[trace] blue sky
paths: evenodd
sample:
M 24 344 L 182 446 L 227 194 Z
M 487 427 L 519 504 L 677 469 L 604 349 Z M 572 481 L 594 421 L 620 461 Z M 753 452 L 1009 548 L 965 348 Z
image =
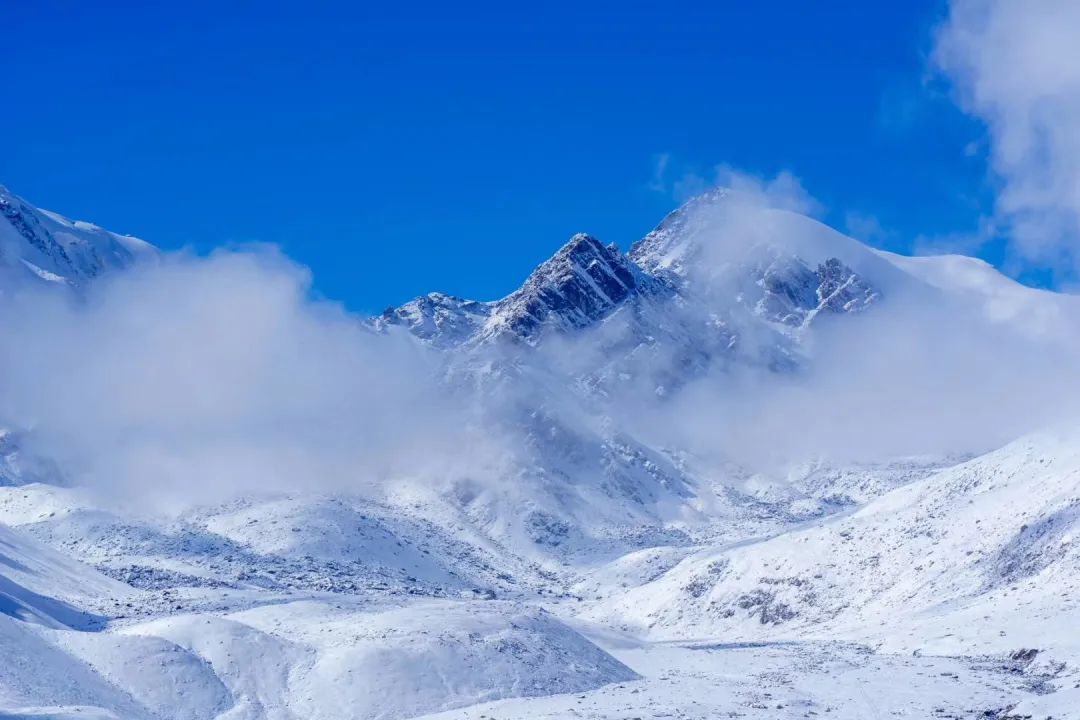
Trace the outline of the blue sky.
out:
M 317 292 L 368 312 L 433 289 L 488 300 L 507 293 L 575 231 L 586 231 L 626 248 L 677 203 L 673 187 L 684 174 L 706 174 L 719 162 L 766 176 L 789 169 L 825 207 L 825 220 L 842 229 L 854 213 L 860 233 L 877 222 L 874 244 L 910 250 L 918 237 L 971 231 L 990 200 L 980 126 L 957 110 L 936 82 L 924 82 L 931 29 L 945 11 L 941 2 L 692 2 L 681 5 L 552 3 L 545 6 L 340 3 L 80 3 L 42 1 L 11 4 L 5 11 L 2 183 L 39 206 L 137 235 L 166 248 L 258 241 L 279 243 L 290 256 L 313 269 Z M 654 173 L 661 156 L 669 158 L 660 183 Z

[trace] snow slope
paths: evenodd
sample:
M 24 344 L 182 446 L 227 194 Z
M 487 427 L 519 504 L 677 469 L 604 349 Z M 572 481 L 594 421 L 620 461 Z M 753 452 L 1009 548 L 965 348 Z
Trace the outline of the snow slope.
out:
M 595 605 L 587 615 L 661 639 L 724 638 L 726 642 L 843 634 L 898 650 L 931 649 L 942 654 L 992 654 L 1031 646 L 1072 659 L 1080 653 L 1079 638 L 1060 633 L 1061 621 L 1080 618 L 1080 549 L 1080 430 L 1070 428 L 1026 437 L 1003 448 L 891 491 L 849 515 L 828 518 L 812 527 L 788 532 L 764 541 L 697 551 L 660 576 Z M 949 634 L 926 633 L 927 627 L 950 628 Z
M 84 629 L 100 626 L 106 618 L 92 610 L 136 594 L 130 587 L 107 578 L 87 567 L 5 526 L 0 524 L 0 614 L 44 627 Z
M 77 286 L 82 285 L 104 272 L 129 267 L 139 261 L 155 257 L 158 251 L 152 245 L 132 236 L 116 234 L 90 223 L 70 220 L 58 214 L 37 209 L 0 185 L 0 264 L 8 283 L 33 278 L 41 281 Z
M 555 618 L 533 607 L 501 602 L 393 600 L 391 595 L 374 602 L 338 596 L 285 597 L 268 605 L 241 593 L 236 599 L 240 612 L 179 614 L 161 608 L 158 619 L 107 623 L 108 617 L 86 608 L 108 608 L 112 617 L 121 619 L 127 607 L 153 605 L 145 593 L 108 578 L 0 525 L 0 639 L 7 659 L 0 669 L 0 712 L 29 716 L 46 707 L 50 713 L 96 711 L 109 718 L 406 718 L 425 712 L 502 698 L 587 690 L 606 683 L 634 678 L 633 673 Z

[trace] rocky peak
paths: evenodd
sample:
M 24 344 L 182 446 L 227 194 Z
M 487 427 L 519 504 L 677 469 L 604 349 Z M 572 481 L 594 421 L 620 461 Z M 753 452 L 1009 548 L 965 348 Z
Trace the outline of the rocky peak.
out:
M 552 324 L 565 329 L 584 327 L 605 316 L 623 303 L 638 290 L 652 286 L 654 282 L 649 278 L 613 245 L 605 246 L 592 236 L 578 233 L 570 239 L 554 256 L 536 268 L 520 289 L 497 303 L 493 321 L 502 329 L 508 329 L 520 337 L 531 338 L 543 325 Z
M 704 244 L 726 239 L 715 237 L 717 216 L 708 209 L 717 202 L 728 202 L 728 192 L 720 188 L 695 198 L 673 212 L 625 254 L 585 233 L 575 235 L 550 258 L 534 269 L 519 289 L 497 302 L 477 303 L 434 293 L 385 312 L 376 325 L 401 325 L 429 343 L 443 347 L 502 339 L 534 345 L 546 330 L 574 331 L 606 322 L 620 312 L 626 324 L 606 337 L 633 356 L 637 348 L 658 343 L 685 360 L 683 367 L 700 366 L 702 359 L 734 353 L 746 310 L 752 322 L 767 321 L 781 344 L 798 339 L 780 340 L 779 335 L 808 326 L 818 315 L 857 312 L 881 297 L 877 285 L 855 269 L 867 265 L 857 253 L 870 251 L 860 245 L 853 251 L 838 234 L 806 217 L 764 210 L 757 238 L 734 237 L 732 257 L 706 257 L 700 250 Z M 715 283 L 708 262 L 717 264 Z
M 857 312 L 867 307 L 880 298 L 880 293 L 838 258 L 828 257 L 814 269 L 797 256 L 781 256 L 766 265 L 756 267 L 752 273 L 761 292 L 754 307 L 755 313 L 768 320 L 793 327 L 804 327 L 822 313 L 835 314 Z
M 393 326 L 403 327 L 421 339 L 439 346 L 449 346 L 461 343 L 470 338 L 488 318 L 491 312 L 491 304 L 459 298 L 441 293 L 433 292 L 410 301 L 397 308 L 389 307 L 374 321 L 377 329 Z

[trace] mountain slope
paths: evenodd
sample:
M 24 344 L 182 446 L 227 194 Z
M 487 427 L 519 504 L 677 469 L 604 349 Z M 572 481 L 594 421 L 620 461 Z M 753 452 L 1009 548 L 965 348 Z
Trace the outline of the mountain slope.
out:
M 0 185 L 0 264 L 9 282 L 34 278 L 47 282 L 81 286 L 106 271 L 126 268 L 139 261 L 157 255 L 156 249 L 148 243 L 135 237 L 113 233 L 90 223 L 70 220 L 58 214 L 37 209 Z
M 1072 427 L 1023 438 L 1001 449 L 891 491 L 849 515 L 830 518 L 810 528 L 794 530 L 760 542 L 701 550 L 659 577 L 598 606 L 589 613 L 615 623 L 629 623 L 658 638 L 724 637 L 727 641 L 842 633 L 862 638 L 881 637 L 890 647 L 919 648 L 930 642 L 949 652 L 1001 652 L 1018 646 L 1054 649 L 1073 657 L 1080 648 L 1051 629 L 1053 625 L 1011 623 L 1009 612 L 993 611 L 974 627 L 946 619 L 1009 604 L 1009 594 L 1019 592 L 1034 609 L 1080 618 L 1074 592 L 1080 588 L 1080 552 L 1075 541 L 1080 535 L 1080 432 Z M 919 625 L 932 623 L 953 628 L 950 642 L 908 634 Z M 997 637 L 998 628 L 1017 629 Z

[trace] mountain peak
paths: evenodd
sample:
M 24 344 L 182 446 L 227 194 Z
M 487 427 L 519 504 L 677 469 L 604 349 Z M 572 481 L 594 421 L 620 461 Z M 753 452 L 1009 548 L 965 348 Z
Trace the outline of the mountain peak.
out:
M 544 325 L 553 324 L 566 329 L 584 327 L 605 316 L 627 300 L 639 288 L 642 272 L 613 246 L 606 246 L 591 235 L 578 232 L 550 258 L 532 272 L 521 288 L 497 303 L 498 308 L 493 317 L 493 330 L 508 329 L 520 337 L 531 338 Z
M 856 312 L 879 300 L 893 267 L 868 248 L 800 214 L 750 204 L 751 215 L 737 215 L 738 223 L 729 223 L 728 211 L 738 213 L 740 206 L 729 190 L 720 187 L 695 197 L 666 216 L 654 230 L 633 245 L 628 255 L 584 232 L 571 236 L 552 256 L 534 269 L 519 289 L 497 302 L 476 303 L 431 293 L 384 314 L 375 324 L 403 326 L 425 341 L 442 347 L 502 338 L 534 344 L 547 327 L 569 332 L 596 325 L 626 305 L 632 305 L 638 341 L 647 343 L 681 325 L 684 305 L 705 308 L 710 317 L 725 318 L 739 306 L 781 330 L 805 328 L 820 315 Z M 647 309 L 637 303 L 638 298 L 673 298 L 672 302 L 648 303 Z M 687 336 L 707 330 L 684 329 Z
M 444 347 L 462 343 L 474 334 L 491 314 L 491 304 L 468 300 L 437 292 L 432 292 L 414 299 L 396 308 L 388 307 L 374 322 L 377 329 L 395 326 L 403 327 L 416 336 L 437 346 Z
M 602 243 L 589 233 L 579 232 L 571 236 L 571 238 L 566 242 L 561 250 L 565 250 L 582 244 L 586 244 L 599 247 L 603 247 Z
M 496 302 L 476 302 L 435 293 L 419 297 L 397 308 L 389 308 L 373 321 L 376 327 L 401 326 L 427 342 L 446 347 L 468 342 L 504 338 L 533 344 L 545 327 L 553 327 L 564 330 L 583 328 L 602 320 L 637 294 L 655 294 L 667 286 L 644 272 L 620 252 L 616 243 L 605 245 L 589 233 L 576 233 L 549 258 L 534 269 L 518 290 Z
M 656 227 L 632 245 L 627 256 L 635 263 L 650 273 L 685 276 L 688 265 L 694 262 L 697 250 L 694 240 L 704 228 L 708 208 L 717 206 L 720 201 L 730 196 L 728 188 L 714 188 L 693 197 L 666 215 Z

